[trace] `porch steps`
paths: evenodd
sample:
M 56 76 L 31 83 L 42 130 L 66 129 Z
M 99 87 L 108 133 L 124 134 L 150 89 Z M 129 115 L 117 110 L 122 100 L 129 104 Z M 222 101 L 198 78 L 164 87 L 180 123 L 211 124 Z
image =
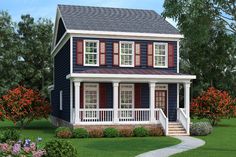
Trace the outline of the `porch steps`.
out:
M 181 123 L 177 122 L 169 122 L 169 124 L 168 128 L 169 126 L 168 135 L 173 136 L 180 136 L 187 135 L 187 133 L 185 129 L 183 127 Z

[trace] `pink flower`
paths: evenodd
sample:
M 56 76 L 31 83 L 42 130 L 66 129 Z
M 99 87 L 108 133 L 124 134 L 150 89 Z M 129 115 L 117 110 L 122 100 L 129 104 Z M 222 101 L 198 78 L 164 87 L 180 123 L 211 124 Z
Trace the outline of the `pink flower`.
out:
M 46 151 L 44 150 L 37 150 L 39 151 L 34 151 L 33 153 L 33 157 L 43 157 L 41 156 L 46 155 Z
M 21 149 L 21 145 L 19 144 L 14 144 L 12 151 L 13 156 L 14 155 L 18 155 Z
M 0 144 L 0 150 L 3 152 L 7 152 L 9 149 L 9 145 L 6 143 L 2 143 L 4 144 Z
M 36 149 L 36 144 L 35 143 L 31 143 L 30 145 L 31 151 L 35 151 Z
M 31 149 L 30 147 L 24 147 L 23 149 L 26 153 L 30 153 Z

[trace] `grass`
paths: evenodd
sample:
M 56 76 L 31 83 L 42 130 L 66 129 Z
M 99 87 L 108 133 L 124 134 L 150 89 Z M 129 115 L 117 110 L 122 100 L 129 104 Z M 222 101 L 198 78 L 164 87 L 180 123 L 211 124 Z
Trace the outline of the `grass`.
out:
M 197 137 L 207 142 L 206 143 L 205 145 L 199 148 L 189 151 L 172 156 L 175 157 L 202 157 L 200 156 L 209 157 L 235 157 L 236 155 L 236 118 L 232 119 L 226 119 L 221 121 L 218 126 L 214 127 L 213 130 L 212 134 L 211 134 L 207 136 Z
M 66 139 L 69 141 L 75 146 L 78 152 L 78 157 L 121 157 L 119 156 L 126 157 L 133 157 L 144 152 L 169 146 L 177 144 L 181 141 L 170 137 L 140 137 L 142 138 L 133 137 L 131 138 L 98 138 L 76 139 Z M 39 137 L 43 137 L 43 144 L 52 139 L 56 139 L 54 135 L 55 128 L 46 120 L 42 120 L 38 121 L 35 121 L 30 124 L 30 126 L 21 131 L 21 138 L 29 138 L 33 140 Z M 0 122 L 0 129 L 9 128 L 9 127 L 13 128 L 14 127 L 12 123 L 8 121 L 3 121 L 5 122 Z

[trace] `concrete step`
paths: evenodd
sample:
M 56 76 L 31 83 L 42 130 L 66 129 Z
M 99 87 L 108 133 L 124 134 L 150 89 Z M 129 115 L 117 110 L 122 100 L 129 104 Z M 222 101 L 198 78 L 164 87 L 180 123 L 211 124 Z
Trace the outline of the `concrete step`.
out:
M 169 125 L 169 128 L 182 128 L 184 126 L 180 125 Z
M 174 133 L 172 134 L 185 134 L 187 132 L 185 130 L 177 131 L 170 131 L 169 129 L 168 133 L 170 134 Z
M 176 128 L 170 128 L 169 126 L 169 131 L 184 131 L 186 130 L 182 127 Z

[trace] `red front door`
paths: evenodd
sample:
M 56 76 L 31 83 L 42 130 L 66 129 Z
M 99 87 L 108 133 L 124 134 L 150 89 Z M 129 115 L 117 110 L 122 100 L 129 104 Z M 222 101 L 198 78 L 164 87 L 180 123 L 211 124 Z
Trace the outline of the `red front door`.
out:
M 155 108 L 159 108 L 163 110 L 163 111 L 166 115 L 167 117 L 167 91 L 163 90 L 156 90 L 155 93 Z

